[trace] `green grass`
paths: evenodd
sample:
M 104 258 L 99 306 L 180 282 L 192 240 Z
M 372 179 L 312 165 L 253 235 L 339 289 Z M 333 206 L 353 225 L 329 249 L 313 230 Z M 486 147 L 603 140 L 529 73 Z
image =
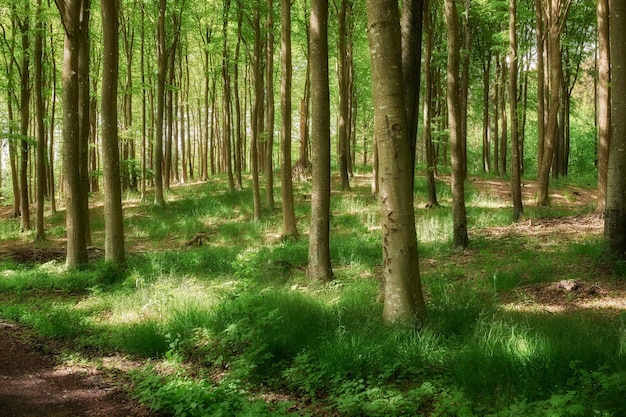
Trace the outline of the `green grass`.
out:
M 0 261 L 0 317 L 25 324 L 44 337 L 65 341 L 70 349 L 104 357 L 118 352 L 143 363 L 130 373 L 135 395 L 155 410 L 177 416 L 229 415 L 452 416 L 512 416 L 623 415 L 622 399 L 626 393 L 626 316 L 607 309 L 572 309 L 559 313 L 547 313 L 526 290 L 564 279 L 611 287 L 622 278 L 607 270 L 601 236 L 581 236 L 573 243 L 557 235 L 530 235 L 489 232 L 509 226 L 511 212 L 508 203 L 471 183 L 466 191 L 471 245 L 463 254 L 451 249 L 452 214 L 448 186 L 439 182 L 441 209 L 422 209 L 426 182 L 417 177 L 416 225 L 420 242 L 421 272 L 430 317 L 423 326 L 389 326 L 382 322 L 382 305 L 379 301 L 381 250 L 378 201 L 370 195 L 369 184 L 354 183 L 352 192 L 332 194 L 331 253 L 336 280 L 326 285 L 306 280 L 308 244 L 308 184 L 296 184 L 296 209 L 300 240 L 280 241 L 281 212 L 265 212 L 262 222 L 251 221 L 251 190 L 230 193 L 223 178 L 179 188 L 168 194 L 168 205 L 160 210 L 147 203 L 135 203 L 124 212 L 129 247 L 128 264 L 124 270 L 98 261 L 82 271 L 66 271 L 62 261 L 22 264 L 8 260 Z M 562 207 L 525 210 L 529 218 L 576 215 L 587 209 Z M 0 221 L 0 238 L 4 241 L 33 238 L 17 233 L 15 220 Z M 52 237 L 63 236 L 63 215 L 48 219 Z M 565 194 L 581 183 L 558 181 L 558 191 Z M 95 219 L 95 245 L 101 247 L 102 220 Z M 201 246 L 184 245 L 198 232 L 206 235 Z M 532 309 L 506 307 L 512 302 Z

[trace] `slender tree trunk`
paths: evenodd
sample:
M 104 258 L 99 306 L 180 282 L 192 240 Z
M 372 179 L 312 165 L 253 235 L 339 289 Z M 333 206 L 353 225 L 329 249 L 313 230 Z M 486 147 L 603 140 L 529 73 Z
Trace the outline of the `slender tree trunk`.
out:
M 520 163 L 519 140 L 518 116 L 517 107 L 517 88 L 518 66 L 517 35 L 516 31 L 517 27 L 517 0 L 509 0 L 509 94 L 510 108 L 511 130 L 511 191 L 513 203 L 513 220 L 518 221 L 523 213 L 521 186 L 521 176 Z
M 447 95 L 452 167 L 453 230 L 453 243 L 456 248 L 466 249 L 468 242 L 463 167 L 463 159 L 460 123 L 459 82 L 459 51 L 458 28 L 458 15 L 455 0 L 445 0 L 445 10 L 447 26 L 448 47 L 447 82 Z
M 401 35 L 400 30 L 398 4 L 395 0 L 367 0 L 368 26 L 368 38 L 372 63 L 373 94 L 375 113 L 375 128 L 380 156 L 381 170 L 381 205 L 384 285 L 385 293 L 383 316 L 387 323 L 421 321 L 426 320 L 426 309 L 421 288 L 413 199 L 410 144 L 408 137 L 406 106 L 402 69 Z
M 491 122 L 490 117 L 490 89 L 491 57 L 491 53 L 483 64 L 483 138 L 482 145 L 483 172 L 491 172 L 491 155 L 490 132 L 490 126 Z
M 329 78 L 328 59 L 328 0 L 312 0 L 311 5 L 310 28 L 311 96 L 312 185 L 310 230 L 308 264 L 308 276 L 310 280 L 328 281 L 332 280 L 333 276 L 330 257 L 330 120 Z
M 274 104 L 274 32 L 273 5 L 273 0 L 267 0 L 267 30 L 266 61 L 266 94 L 267 98 L 266 115 L 266 126 L 267 132 L 265 154 L 265 172 L 266 184 L 265 205 L 268 210 L 273 211 L 275 207 L 274 188 L 273 147 L 274 149 L 274 119 L 275 115 Z
M 234 95 L 235 101 L 236 129 L 235 134 L 236 136 L 234 157 L 235 155 L 235 171 L 236 187 L 239 191 L 243 189 L 242 171 L 243 171 L 243 149 L 242 112 L 240 96 L 239 75 L 239 64 L 240 50 L 242 38 L 242 29 L 243 13 L 240 7 L 238 10 L 237 25 L 238 31 L 237 42 L 235 47 L 234 70 Z
M 596 210 L 597 213 L 604 213 L 606 203 L 607 181 L 607 173 L 609 154 L 611 124 L 610 101 L 610 53 L 609 30 L 609 0 L 597 0 L 598 39 L 598 79 L 597 101 L 598 105 L 597 110 L 598 136 L 598 192 Z
M 537 59 L 537 127 L 538 131 L 537 152 L 537 173 L 538 177 L 542 165 L 545 143 L 545 130 L 546 126 L 545 115 L 546 114 L 545 105 L 546 100 L 545 95 L 545 62 L 544 58 L 545 50 L 545 21 L 543 9 L 543 0 L 535 0 L 536 18 Z
M 349 139 L 348 134 L 349 112 L 349 91 L 347 45 L 347 13 L 349 0 L 341 0 L 338 10 L 338 72 L 339 94 L 339 108 L 337 134 L 341 184 L 342 190 L 350 190 L 348 166 L 348 150 Z
M 611 119 L 612 125 L 612 132 L 608 164 L 607 191 L 604 232 L 610 253 L 618 260 L 626 260 L 626 119 L 622 117 L 614 117 Z M 626 114 L 626 43 L 624 43 L 623 29 L 626 25 L 626 2 L 619 0 L 610 0 L 610 42 L 611 64 L 611 114 L 620 115 Z
M 105 226 L 105 260 L 120 264 L 125 263 L 123 215 L 122 210 L 118 133 L 117 100 L 119 69 L 119 41 L 118 28 L 119 0 L 110 0 L 102 2 L 101 8 L 102 16 L 104 50 L 102 88 L 102 139 L 105 205 L 104 203 Z
M 292 178 L 291 149 L 291 132 L 292 122 L 291 115 L 292 71 L 291 32 L 291 0 L 281 0 L 281 90 L 281 152 L 282 156 L 281 161 L 281 178 L 282 208 L 283 222 L 282 235 L 283 239 L 297 238 L 298 234 L 296 224 L 293 194 Z
M 262 118 L 263 90 L 261 62 L 261 35 L 259 11 L 257 7 L 254 12 L 253 22 L 254 30 L 254 66 L 253 70 L 254 74 L 254 102 L 251 116 L 252 134 L 250 148 L 250 161 L 253 183 L 253 204 L 254 220 L 258 222 L 261 218 L 261 201 L 259 185 L 259 158 L 258 147 L 259 139 L 262 127 L 260 122 Z
M 508 85 L 507 76 L 507 64 L 505 59 L 502 59 L 501 69 L 500 96 L 500 104 L 499 106 L 501 123 L 500 146 L 499 145 L 500 151 L 500 174 L 502 177 L 506 176 L 507 170 L 508 135 L 508 124 L 506 108 L 506 93 Z
M 548 43 L 550 74 L 550 97 L 543 158 L 542 163 L 540 167 L 538 179 L 539 184 L 537 196 L 537 206 L 546 206 L 548 203 L 548 193 L 550 173 L 554 156 L 555 147 L 558 135 L 558 118 L 561 99 L 562 84 L 563 71 L 562 66 L 561 37 L 564 21 L 567 15 L 568 9 L 565 8 L 564 0 L 550 0 L 549 4 L 548 23 Z
M 22 58 L 20 76 L 20 134 L 22 138 L 20 141 L 20 161 L 19 180 L 21 221 L 20 223 L 22 232 L 30 230 L 29 189 L 28 173 L 29 147 L 27 138 L 29 134 L 30 102 L 31 89 L 30 82 L 30 9 L 27 2 L 26 7 L 24 11 L 25 15 L 18 24 L 20 28 L 21 36 Z
M 82 0 L 82 4 L 80 12 L 80 46 L 78 60 L 78 71 L 79 93 L 78 103 L 79 119 L 79 174 L 82 191 L 79 196 L 84 224 L 85 241 L 88 246 L 91 245 L 91 237 L 89 207 L 89 192 L 90 188 L 89 173 L 89 149 L 90 127 L 90 59 L 91 47 L 90 24 L 91 0 Z
M 67 231 L 67 268 L 76 268 L 87 263 L 87 243 L 85 237 L 85 225 L 80 196 L 83 191 L 80 180 L 80 165 L 79 142 L 80 138 L 79 125 L 79 111 L 78 107 L 79 99 L 78 58 L 80 43 L 80 17 L 81 5 L 79 1 L 67 3 L 57 0 L 56 3 L 61 14 L 65 32 L 63 78 L 63 171 L 65 199 L 67 213 L 66 217 Z
M 230 0 L 226 0 L 224 5 L 223 26 L 222 72 L 224 85 L 223 96 L 223 124 L 224 128 L 223 132 L 224 154 L 225 169 L 228 177 L 229 189 L 232 193 L 235 189 L 235 185 L 232 166 L 232 152 L 231 148 L 232 126 L 232 116 L 230 72 L 230 66 L 228 54 L 228 45 L 227 41 L 228 37 L 228 23 L 230 8 Z
M 431 208 L 439 207 L 436 191 L 435 168 L 435 160 L 434 149 L 432 139 L 432 131 L 433 109 L 434 104 L 433 100 L 434 86 L 432 62 L 433 58 L 434 40 L 433 14 L 431 11 L 432 5 L 429 0 L 424 0 L 424 6 L 425 10 L 424 15 L 424 20 L 426 28 L 425 43 L 425 53 L 424 64 L 425 84 L 424 115 L 423 128 L 424 144 L 426 156 L 428 199 L 426 207 Z
M 37 191 L 36 198 L 37 203 L 36 224 L 36 241 L 41 241 L 45 240 L 44 220 L 44 199 L 46 188 L 46 174 L 45 157 L 46 153 L 43 92 L 43 71 L 42 67 L 43 47 L 42 0 L 37 0 L 36 22 L 34 48 L 35 104 L 36 116 L 37 160 L 37 178 L 36 187 Z
M 408 0 L 403 3 L 401 21 L 402 45 L 402 64 L 405 101 L 407 107 L 406 111 L 407 131 L 410 148 L 412 172 L 410 175 L 413 190 L 417 140 L 418 112 L 419 102 L 421 67 L 423 18 L 424 4 L 424 0 Z
M 462 171 L 464 177 L 467 177 L 467 144 L 469 88 L 471 45 L 470 10 L 471 0 L 464 0 L 464 11 L 462 19 L 463 23 L 463 29 L 462 40 L 463 42 L 461 60 L 460 91 L 460 128 L 461 152 L 463 156 Z
M 156 41 L 157 57 L 157 97 L 156 124 L 154 145 L 153 160 L 154 180 L 155 196 L 154 205 L 160 207 L 164 207 L 165 203 L 163 187 L 163 166 L 164 136 L 165 93 L 165 86 L 167 71 L 167 55 L 165 33 L 166 0 L 159 0 Z

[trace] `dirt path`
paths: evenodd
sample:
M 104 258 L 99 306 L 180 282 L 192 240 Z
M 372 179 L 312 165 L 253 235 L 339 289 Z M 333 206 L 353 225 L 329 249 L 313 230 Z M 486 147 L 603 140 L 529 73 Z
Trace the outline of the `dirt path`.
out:
M 121 391 L 108 385 L 97 372 L 86 374 L 75 370 L 56 367 L 52 356 L 45 352 L 43 346 L 18 326 L 0 321 L 0 417 L 81 417 L 147 417 L 152 415 L 132 401 Z

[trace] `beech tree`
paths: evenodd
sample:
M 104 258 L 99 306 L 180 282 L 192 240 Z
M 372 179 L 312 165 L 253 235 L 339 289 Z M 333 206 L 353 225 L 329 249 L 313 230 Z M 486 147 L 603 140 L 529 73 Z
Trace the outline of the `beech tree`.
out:
M 118 118 L 117 114 L 119 67 L 119 36 L 118 32 L 119 0 L 108 0 L 101 3 L 104 49 L 102 92 L 102 138 L 104 178 L 104 190 L 105 202 L 104 206 L 105 222 L 105 260 L 121 264 L 125 262 L 123 217 L 122 210 L 120 167 L 120 156 L 118 140 Z
M 330 109 L 328 55 L 328 0 L 311 0 L 310 25 L 311 101 L 312 180 L 311 215 L 308 262 L 308 275 L 311 280 L 330 281 L 333 277 L 330 258 L 330 162 Z
M 283 239 L 298 237 L 294 207 L 292 178 L 291 147 L 292 136 L 291 131 L 292 125 L 291 114 L 292 98 L 291 100 L 292 88 L 291 14 L 291 0 L 281 0 L 281 158 L 281 178 L 282 210 L 283 220 L 282 235 Z
M 598 128 L 598 190 L 596 212 L 601 213 L 604 211 L 606 203 L 608 159 L 609 153 L 611 127 L 610 96 L 610 51 L 609 28 L 609 0 L 597 0 L 598 54 L 597 118 Z
M 465 249 L 468 243 L 466 212 L 465 203 L 465 188 L 464 184 L 465 176 L 463 171 L 464 161 L 461 133 L 460 119 L 461 115 L 459 97 L 459 64 L 460 52 L 458 34 L 458 15 L 455 0 L 445 0 L 445 13 L 447 25 L 448 53 L 447 76 L 447 92 L 448 118 L 450 137 L 452 168 L 452 176 L 451 183 L 453 204 L 453 245 L 457 248 Z
M 612 132 L 608 164 L 607 191 L 605 214 L 604 232 L 611 254 L 621 260 L 626 259 L 626 123 L 626 119 L 622 117 L 612 117 Z M 626 114 L 626 44 L 624 40 L 623 29 L 626 25 L 626 2 L 619 0 L 610 0 L 609 6 L 610 14 L 609 26 L 610 30 L 611 71 L 611 114 L 620 115 Z
M 521 186 L 520 150 L 519 141 L 518 110 L 517 104 L 518 96 L 518 55 L 517 30 L 517 0 L 509 0 L 509 90 L 511 133 L 511 192 L 513 203 L 513 220 L 518 222 L 523 212 Z
M 64 48 L 63 77 L 63 163 L 65 194 L 67 237 L 67 256 L 66 263 L 69 268 L 75 268 L 87 262 L 87 244 L 85 232 L 87 225 L 82 205 L 82 194 L 84 190 L 81 183 L 80 172 L 80 161 L 79 144 L 80 140 L 79 121 L 79 101 L 78 58 L 81 45 L 80 28 L 81 9 L 86 5 L 84 0 L 55 0 L 61 16 L 65 34 Z
M 381 183 L 380 188 L 382 228 L 384 291 L 384 319 L 390 323 L 403 321 L 426 320 L 426 310 L 421 288 L 412 186 L 412 165 L 407 125 L 407 119 L 402 67 L 401 36 L 398 4 L 396 0 L 367 0 L 368 38 L 372 63 L 372 74 L 375 120 L 375 132 L 379 155 Z

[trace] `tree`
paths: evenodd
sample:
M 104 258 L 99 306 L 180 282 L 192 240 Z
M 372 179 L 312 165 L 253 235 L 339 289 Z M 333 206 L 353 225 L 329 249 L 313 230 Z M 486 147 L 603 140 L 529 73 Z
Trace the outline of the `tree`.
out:
M 607 194 L 605 214 L 604 233 L 610 253 L 618 259 L 622 260 L 626 259 L 626 119 L 619 117 L 612 117 L 612 134 L 609 154 L 607 184 Z M 609 26 L 610 30 L 611 74 L 611 114 L 620 115 L 626 113 L 626 43 L 624 42 L 623 29 L 626 25 L 626 2 L 619 0 L 610 0 L 609 6 L 610 14 Z
M 521 187 L 520 153 L 517 102 L 518 96 L 517 92 L 518 72 L 518 58 L 517 27 L 517 0 L 509 0 L 509 90 L 510 110 L 511 132 L 511 191 L 513 202 L 513 220 L 518 221 L 523 213 Z
M 268 210 L 273 211 L 275 206 L 274 195 L 274 176 L 273 159 L 274 137 L 274 120 L 275 116 L 274 103 L 274 24 L 273 15 L 274 13 L 273 0 L 267 0 L 267 32 L 266 37 L 267 41 L 266 50 L 266 99 L 267 103 L 266 108 L 266 133 L 265 172 L 266 184 L 265 205 Z
M 539 186 L 537 194 L 537 206 L 544 206 L 548 205 L 548 194 L 549 180 L 557 138 L 559 125 L 558 124 L 559 109 L 561 101 L 563 71 L 562 62 L 561 35 L 571 2 L 566 0 L 550 0 L 541 7 L 545 7 L 544 14 L 546 19 L 547 35 L 549 78 L 550 90 L 542 160 L 538 170 L 538 178 Z
M 30 231 L 29 187 L 28 174 L 29 146 L 28 135 L 29 135 L 30 101 L 31 92 L 30 77 L 30 11 L 29 2 L 25 2 L 21 15 L 17 23 L 21 34 L 21 51 L 22 55 L 20 71 L 20 159 L 19 179 L 21 224 L 21 231 Z
M 466 249 L 468 242 L 464 182 L 465 176 L 463 172 L 463 154 L 460 123 L 459 80 L 459 64 L 460 52 L 458 34 L 458 15 L 455 0 L 445 0 L 445 13 L 447 25 L 448 53 L 447 74 L 447 96 L 452 168 L 452 177 L 451 182 L 453 205 L 453 245 L 457 248 Z
M 417 136 L 418 114 L 421 70 L 422 40 L 423 16 L 424 4 L 424 0 L 408 0 L 403 3 L 401 22 L 402 44 L 402 58 L 403 80 L 405 91 L 405 98 L 407 118 L 407 133 L 410 146 L 411 162 L 414 171 L 415 165 Z
M 283 239 L 298 237 L 294 207 L 292 179 L 291 146 L 292 137 L 291 132 L 292 122 L 291 115 L 292 71 L 291 34 L 291 0 L 281 0 L 281 113 L 281 183 L 283 223 L 282 234 Z
M 44 199 L 46 188 L 46 178 L 45 157 L 46 153 L 43 92 L 43 44 L 44 28 L 42 18 L 42 0 L 37 0 L 34 54 L 34 70 L 35 82 L 34 86 L 35 94 L 35 106 L 36 132 L 37 146 L 36 151 L 37 171 L 36 186 L 37 192 L 36 235 L 35 240 L 40 241 L 45 240 L 44 219 Z
M 350 190 L 349 175 L 349 130 L 350 108 L 349 103 L 350 93 L 350 82 L 348 46 L 348 13 L 351 6 L 350 0 L 341 0 L 337 12 L 338 16 L 338 71 L 339 93 L 339 113 L 337 130 L 338 132 L 338 143 L 341 184 L 342 190 Z
M 66 263 L 69 268 L 75 268 L 87 262 L 87 243 L 85 237 L 85 220 L 81 202 L 81 194 L 83 190 L 80 179 L 80 164 L 79 143 L 80 139 L 78 110 L 79 96 L 78 63 L 78 56 L 81 45 L 80 38 L 80 26 L 81 8 L 85 6 L 83 0 L 55 0 L 61 16 L 65 34 L 64 44 L 63 77 L 63 164 L 65 192 L 67 236 L 67 254 Z
M 308 277 L 313 280 L 329 281 L 333 278 L 333 274 L 330 260 L 330 224 L 330 109 L 328 55 L 328 0 L 311 0 L 310 25 L 311 103 L 312 181 L 311 210 L 308 263 Z
M 610 101 L 610 51 L 609 28 L 609 0 L 597 0 L 598 49 L 598 88 L 597 95 L 598 107 L 597 112 L 598 134 L 598 191 L 596 212 L 600 213 L 604 212 L 606 202 L 607 182 L 607 175 L 610 141 L 610 128 L 611 124 Z
M 119 67 L 119 36 L 118 32 L 119 0 L 108 0 L 101 3 L 104 49 L 102 88 L 102 139 L 105 205 L 104 203 L 105 226 L 105 260 L 120 264 L 125 263 L 124 238 L 120 173 L 120 157 L 118 139 L 117 95 L 118 91 Z
M 396 0 L 367 0 L 368 38 L 372 63 L 372 72 L 375 120 L 375 133 L 379 151 L 381 186 L 380 192 L 381 204 L 383 255 L 383 267 L 385 296 L 383 316 L 386 321 L 391 323 L 404 321 L 425 320 L 426 310 L 421 289 L 411 176 L 413 176 L 407 122 L 402 66 L 401 37 L 398 4 Z
M 426 29 L 425 34 L 425 52 L 424 63 L 425 85 L 423 132 L 425 152 L 426 156 L 428 197 L 427 208 L 434 208 L 439 207 L 436 191 L 435 170 L 435 160 L 434 149 L 432 139 L 432 127 L 434 100 L 434 91 L 433 68 L 432 63 L 433 59 L 434 39 L 434 13 L 430 11 L 433 6 L 429 0 L 425 0 L 424 5 L 424 20 Z

